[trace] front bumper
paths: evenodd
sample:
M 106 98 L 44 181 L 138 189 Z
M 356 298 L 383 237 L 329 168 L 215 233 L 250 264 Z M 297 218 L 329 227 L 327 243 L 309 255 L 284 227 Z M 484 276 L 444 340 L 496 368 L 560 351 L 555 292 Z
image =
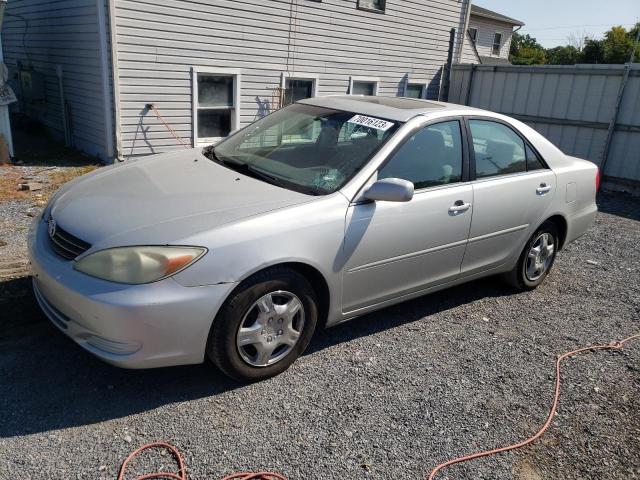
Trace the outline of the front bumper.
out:
M 207 339 L 212 322 L 219 308 L 236 284 L 232 283 L 194 287 L 184 287 L 171 278 L 144 285 L 124 285 L 93 278 L 73 269 L 73 262 L 62 259 L 50 248 L 45 223 L 39 219 L 34 223 L 29 236 L 29 251 L 35 296 L 43 311 L 58 328 L 84 348 L 108 363 L 127 368 L 146 368 L 198 363 L 204 360 Z

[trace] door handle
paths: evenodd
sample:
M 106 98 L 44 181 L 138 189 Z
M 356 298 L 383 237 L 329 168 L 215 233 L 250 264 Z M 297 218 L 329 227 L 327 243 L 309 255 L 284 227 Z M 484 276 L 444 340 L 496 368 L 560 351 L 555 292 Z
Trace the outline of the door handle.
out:
M 471 208 L 471 203 L 465 203 L 461 200 L 459 200 L 455 202 L 453 206 L 449 207 L 448 211 L 450 215 L 457 215 L 463 213 Z
M 543 195 L 549 192 L 552 188 L 551 186 L 546 184 L 547 183 L 541 183 L 539 187 L 536 189 L 536 193 L 539 195 Z

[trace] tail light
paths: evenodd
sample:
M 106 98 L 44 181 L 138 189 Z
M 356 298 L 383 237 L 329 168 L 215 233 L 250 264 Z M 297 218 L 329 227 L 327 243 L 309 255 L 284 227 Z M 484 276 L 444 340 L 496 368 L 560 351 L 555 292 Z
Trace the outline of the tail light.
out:
M 596 192 L 598 192 L 599 191 L 601 178 L 600 170 L 601 169 L 597 168 L 595 179 Z

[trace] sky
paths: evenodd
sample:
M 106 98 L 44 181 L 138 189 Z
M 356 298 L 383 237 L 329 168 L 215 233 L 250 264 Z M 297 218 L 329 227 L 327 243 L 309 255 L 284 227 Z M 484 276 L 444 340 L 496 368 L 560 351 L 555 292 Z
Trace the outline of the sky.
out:
M 527 33 L 534 37 L 546 48 L 567 44 L 568 37 L 573 33 L 585 33 L 594 38 L 601 38 L 610 27 L 616 25 L 622 25 L 627 29 L 640 20 L 640 0 L 485 0 L 473 0 L 474 4 L 486 8 L 522 21 L 526 25 L 518 32 L 523 34 Z

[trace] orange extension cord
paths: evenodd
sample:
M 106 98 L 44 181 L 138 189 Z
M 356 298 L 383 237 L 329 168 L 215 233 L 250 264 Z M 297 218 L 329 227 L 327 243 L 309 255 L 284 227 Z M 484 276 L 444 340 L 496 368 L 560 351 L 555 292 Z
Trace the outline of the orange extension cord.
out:
M 164 126 L 172 137 L 176 140 L 186 148 L 190 148 L 190 145 L 182 139 L 168 123 L 160 113 L 156 106 L 153 104 L 147 104 L 147 108 L 155 114 L 157 118 Z
M 184 461 L 182 455 L 176 447 L 166 442 L 154 442 L 140 447 L 131 453 L 123 462 L 118 475 L 118 480 L 124 480 L 125 471 L 128 464 L 143 451 L 149 449 L 158 449 L 163 448 L 169 450 L 173 455 L 176 461 L 178 468 L 178 473 L 160 472 L 145 474 L 137 477 L 133 480 L 169 479 L 174 480 L 187 480 L 187 476 Z M 280 474 L 270 472 L 244 472 L 228 475 L 221 480 L 288 480 Z
M 555 393 L 550 412 L 545 423 L 534 435 L 518 443 L 490 450 L 483 451 L 459 457 L 440 464 L 431 471 L 428 480 L 433 480 L 441 470 L 452 465 L 524 447 L 538 439 L 550 426 L 555 415 L 559 401 L 561 380 L 561 362 L 572 356 L 589 351 L 622 349 L 627 343 L 640 338 L 640 332 L 622 340 L 604 344 L 585 347 L 567 352 L 557 357 L 556 364 L 556 374 Z M 178 467 L 178 474 L 166 472 L 149 473 L 137 477 L 133 480 L 169 479 L 174 480 L 187 480 L 186 472 L 183 458 L 177 448 L 170 444 L 163 442 L 157 442 L 142 446 L 131 453 L 122 463 L 117 480 L 124 480 L 124 476 L 127 465 L 144 450 L 162 448 L 168 449 L 175 457 Z M 232 474 L 220 480 L 288 480 L 284 476 L 271 472 L 244 472 Z
M 560 373 L 561 362 L 570 357 L 584 352 L 600 350 L 621 349 L 627 343 L 640 337 L 640 333 L 623 340 L 606 344 L 589 346 L 570 351 L 558 356 L 556 363 L 556 375 L 555 394 L 551 409 L 546 421 L 542 427 L 532 436 L 518 443 L 494 449 L 463 456 L 445 462 L 435 467 L 429 475 L 428 480 L 433 480 L 439 471 L 445 468 L 455 464 L 516 449 L 521 448 L 533 442 L 541 436 L 548 429 L 552 422 L 556 412 L 559 401 L 561 380 Z

